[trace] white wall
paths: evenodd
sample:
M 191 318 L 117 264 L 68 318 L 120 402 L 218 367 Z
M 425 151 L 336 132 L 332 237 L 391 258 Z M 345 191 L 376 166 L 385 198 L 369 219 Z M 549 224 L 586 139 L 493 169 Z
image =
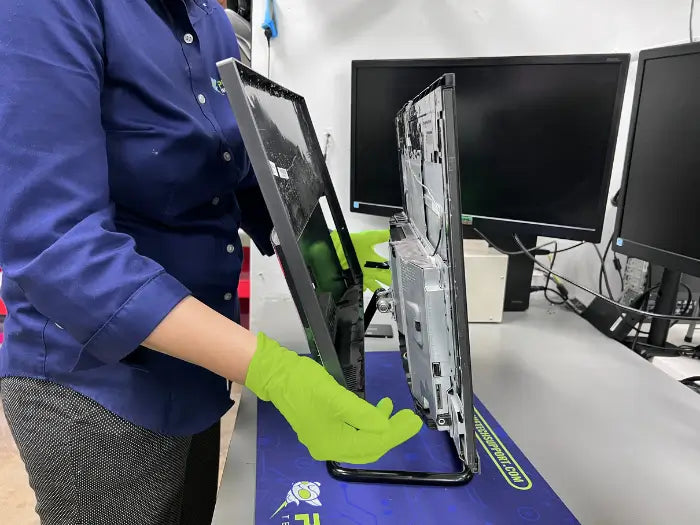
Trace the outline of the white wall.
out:
M 689 0 L 341 0 L 276 0 L 279 37 L 271 42 L 271 78 L 305 96 L 318 134 L 330 129 L 333 138 L 327 162 L 341 203 L 348 210 L 349 200 L 351 59 L 481 56 L 629 52 L 687 39 L 688 31 Z M 270 298 L 283 299 L 289 295 L 276 260 L 266 259 L 255 253 L 253 260 L 253 318 L 263 315 L 262 302 Z M 597 258 L 592 247 L 583 247 L 560 256 L 556 269 L 589 285 L 597 282 Z M 260 29 L 266 5 L 265 0 L 253 0 L 253 68 L 267 71 L 267 45 Z M 612 193 L 619 187 L 631 104 L 631 86 L 636 74 L 636 60 L 630 70 L 628 88 L 611 186 Z M 348 212 L 345 216 L 351 230 L 386 226 L 386 220 Z M 603 238 L 609 238 L 615 210 L 609 209 Z

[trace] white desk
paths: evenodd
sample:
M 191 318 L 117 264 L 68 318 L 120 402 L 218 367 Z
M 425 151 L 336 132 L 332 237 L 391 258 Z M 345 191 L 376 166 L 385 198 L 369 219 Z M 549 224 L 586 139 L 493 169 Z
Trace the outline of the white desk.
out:
M 583 320 L 568 311 L 535 303 L 526 314 L 507 314 L 502 325 L 470 325 L 475 392 L 580 521 L 585 524 L 700 524 L 700 397 L 618 343 L 601 335 Z M 250 393 L 244 393 L 220 491 L 214 521 L 215 525 L 241 525 L 253 523 L 255 484 L 256 405 Z M 293 348 L 306 349 L 304 338 L 291 302 L 270 302 L 268 319 L 255 326 Z M 388 349 L 395 341 L 368 341 L 369 350 Z

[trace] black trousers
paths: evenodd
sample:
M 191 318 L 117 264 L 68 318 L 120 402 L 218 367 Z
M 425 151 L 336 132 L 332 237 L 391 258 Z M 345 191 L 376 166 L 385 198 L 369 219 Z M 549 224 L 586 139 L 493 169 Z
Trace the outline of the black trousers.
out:
M 0 396 L 8 423 L 28 473 L 37 501 L 36 509 L 43 525 L 206 525 L 211 523 L 218 485 L 220 427 L 219 422 L 202 433 L 191 436 L 165 436 L 134 425 L 113 414 L 91 399 L 57 384 L 26 378 L 5 378 L 0 381 Z

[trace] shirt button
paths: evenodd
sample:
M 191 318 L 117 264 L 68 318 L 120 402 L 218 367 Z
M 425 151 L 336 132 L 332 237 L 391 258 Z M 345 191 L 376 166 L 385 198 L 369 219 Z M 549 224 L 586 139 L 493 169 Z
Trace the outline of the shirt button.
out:
M 232 293 L 228 292 L 224 295 L 224 300 L 227 301 L 228 301 L 232 300 L 233 296 Z
M 184 42 L 187 44 L 191 44 L 194 42 L 194 38 L 192 34 L 188 33 L 184 35 Z
M 229 244 L 228 246 L 227 244 L 226 251 L 230 254 L 231 254 L 235 251 L 235 247 L 233 244 Z
M 220 200 L 221 199 L 217 196 L 212 199 L 212 205 L 217 206 L 219 204 Z
M 223 155 L 223 159 L 227 162 L 230 162 L 232 158 L 230 152 L 226 151 Z
M 206 103 L 206 99 L 204 95 L 203 94 L 199 94 L 197 98 L 199 103 L 201 104 L 205 104 Z

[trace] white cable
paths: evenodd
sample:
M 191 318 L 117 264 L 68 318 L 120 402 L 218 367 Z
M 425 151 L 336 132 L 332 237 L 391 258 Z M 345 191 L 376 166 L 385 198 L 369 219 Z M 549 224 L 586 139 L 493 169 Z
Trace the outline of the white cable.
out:
M 694 41 L 693 26 L 694 16 L 695 0 L 691 0 L 690 10 L 689 23 L 689 29 L 690 43 L 693 43 Z
M 437 200 L 433 195 L 431 191 L 418 177 L 415 171 L 411 165 L 410 161 L 408 162 L 409 170 L 413 178 L 424 188 L 427 193 L 428 194 L 424 194 L 424 197 L 428 197 L 439 211 L 432 209 L 436 214 L 442 218 L 444 218 L 444 210 L 442 205 Z

